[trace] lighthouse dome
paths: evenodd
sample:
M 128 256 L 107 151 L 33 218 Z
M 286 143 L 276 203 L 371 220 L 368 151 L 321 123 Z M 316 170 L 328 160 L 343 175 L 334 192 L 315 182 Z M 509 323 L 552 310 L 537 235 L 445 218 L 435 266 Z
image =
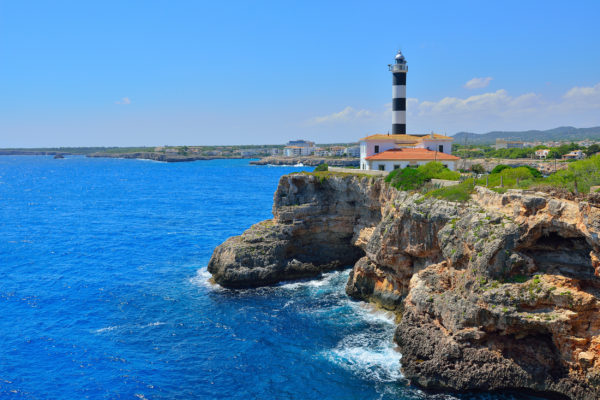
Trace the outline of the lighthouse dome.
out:
M 400 51 L 397 52 L 399 53 L 395 56 L 395 60 L 398 62 L 401 62 L 405 60 L 404 57 Z

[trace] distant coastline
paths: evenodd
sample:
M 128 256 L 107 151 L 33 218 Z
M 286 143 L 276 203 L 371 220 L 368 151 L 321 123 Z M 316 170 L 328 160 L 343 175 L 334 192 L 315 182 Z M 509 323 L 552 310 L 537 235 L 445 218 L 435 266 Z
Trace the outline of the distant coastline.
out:
M 273 156 L 262 157 L 258 156 L 226 155 L 218 155 L 212 156 L 208 155 L 190 154 L 185 155 L 169 153 L 149 152 L 99 152 L 87 153 L 84 151 L 73 152 L 69 151 L 44 150 L 5 149 L 0 151 L 0 156 L 5 155 L 44 155 L 55 156 L 84 155 L 91 158 L 109 158 L 132 159 L 142 159 L 163 162 L 188 162 L 205 160 L 228 159 L 255 159 L 249 164 L 258 165 L 276 165 L 283 166 L 296 165 L 301 164 L 305 166 L 316 166 L 320 164 L 326 163 L 331 166 L 346 167 L 359 167 L 359 159 L 346 157 L 326 157 L 304 156 L 295 157 Z

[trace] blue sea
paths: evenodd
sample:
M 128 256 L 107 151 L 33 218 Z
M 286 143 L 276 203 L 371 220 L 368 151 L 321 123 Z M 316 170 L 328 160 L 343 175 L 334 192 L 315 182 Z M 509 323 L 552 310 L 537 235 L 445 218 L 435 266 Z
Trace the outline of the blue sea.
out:
M 2 156 L 0 166 L 0 399 L 454 399 L 456 395 L 425 393 L 407 384 L 399 370 L 401 356 L 393 346 L 394 317 L 348 298 L 343 291 L 349 271 L 324 274 L 323 278 L 251 290 L 231 291 L 209 284 L 206 266 L 215 247 L 232 235 L 240 234 L 252 224 L 271 217 L 273 194 L 281 175 L 308 168 L 251 166 L 248 160 L 219 160 L 168 164 L 149 161 L 68 157 L 57 161 L 49 156 Z M 521 399 L 525 396 L 506 394 L 460 395 L 461 399 Z

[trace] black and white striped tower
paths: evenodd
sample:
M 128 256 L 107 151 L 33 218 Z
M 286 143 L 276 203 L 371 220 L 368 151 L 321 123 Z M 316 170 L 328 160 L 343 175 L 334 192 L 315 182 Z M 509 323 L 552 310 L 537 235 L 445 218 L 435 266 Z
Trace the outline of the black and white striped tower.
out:
M 393 75 L 393 86 L 392 119 L 392 134 L 406 134 L 406 87 L 407 65 L 405 58 L 399 50 L 395 58 L 395 63 L 388 66 Z

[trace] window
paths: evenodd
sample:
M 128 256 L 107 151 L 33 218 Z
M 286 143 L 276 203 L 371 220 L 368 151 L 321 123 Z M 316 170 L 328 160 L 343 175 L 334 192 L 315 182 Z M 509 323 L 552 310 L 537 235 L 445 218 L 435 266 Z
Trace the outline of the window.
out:
M 384 164 L 380 164 L 379 166 L 378 164 L 378 169 L 381 171 L 385 171 L 385 166 Z
M 379 153 L 379 145 L 375 145 L 374 147 L 374 151 L 375 153 Z
M 397 164 L 396 163 L 393 167 L 394 171 L 395 170 L 400 168 L 400 165 Z
M 439 145 L 439 152 L 443 152 L 443 145 Z

